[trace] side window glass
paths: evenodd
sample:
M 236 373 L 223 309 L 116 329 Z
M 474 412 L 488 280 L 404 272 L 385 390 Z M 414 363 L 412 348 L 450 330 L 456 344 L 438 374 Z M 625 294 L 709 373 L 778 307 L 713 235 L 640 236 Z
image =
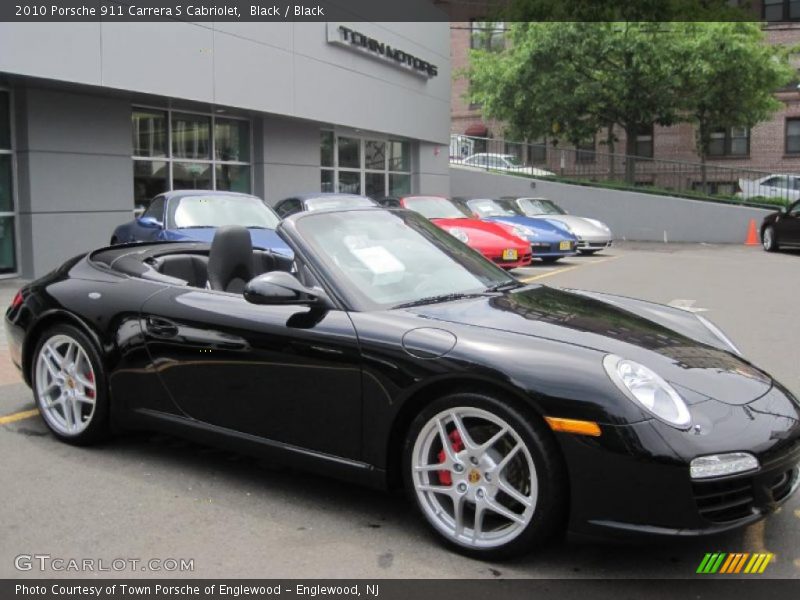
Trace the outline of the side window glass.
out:
M 163 223 L 163 217 L 165 201 L 164 198 L 156 198 L 150 205 L 147 210 L 143 213 L 143 217 L 150 217 L 158 221 Z

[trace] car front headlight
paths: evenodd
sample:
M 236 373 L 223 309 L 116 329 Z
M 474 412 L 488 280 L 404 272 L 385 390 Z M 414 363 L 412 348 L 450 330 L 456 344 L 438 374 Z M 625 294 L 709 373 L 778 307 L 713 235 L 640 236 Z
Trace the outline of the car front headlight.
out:
M 567 223 L 557 220 L 546 219 L 548 223 L 555 226 L 565 230 L 570 233 L 574 235 L 574 231 Z
M 537 233 L 532 229 L 528 227 L 520 225 L 515 225 L 511 227 L 512 233 L 516 236 L 526 241 L 528 238 L 537 237 Z
M 738 348 L 728 337 L 722 330 L 713 323 L 700 315 L 695 313 L 695 317 L 718 339 L 733 352 L 738 355 L 742 356 L 741 352 Z
M 463 243 L 467 244 L 469 241 L 469 237 L 467 233 L 463 229 L 457 228 L 450 228 L 446 230 L 454 237 Z
M 687 406 L 679 394 L 662 378 L 652 370 L 638 363 L 610 354 L 603 359 L 603 365 L 609 377 L 627 397 L 656 417 L 674 427 L 681 429 L 687 429 L 691 422 L 691 416 Z

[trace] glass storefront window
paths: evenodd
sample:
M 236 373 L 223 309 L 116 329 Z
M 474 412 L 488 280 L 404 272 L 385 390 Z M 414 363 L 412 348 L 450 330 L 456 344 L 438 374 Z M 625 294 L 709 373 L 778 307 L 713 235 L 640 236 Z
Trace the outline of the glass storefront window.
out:
M 0 274 L 7 274 L 16 272 L 15 249 L 15 220 L 13 216 L 4 216 L 0 218 Z
M 195 115 L 172 114 L 172 157 L 186 159 L 211 159 L 210 117 Z
M 388 167 L 389 171 L 399 171 L 406 172 L 410 171 L 410 146 L 409 142 L 401 141 L 389 141 L 389 162 Z
M 11 212 L 14 210 L 13 195 L 12 160 L 11 154 L 0 154 L 0 212 Z
M 321 133 L 320 163 L 322 167 L 334 167 L 334 135 L 332 131 L 323 130 Z
M 134 206 L 137 211 L 143 210 L 148 207 L 153 197 L 169 189 L 168 181 L 169 171 L 167 161 L 156 161 L 134 160 Z
M 375 141 L 367 140 L 365 143 L 365 169 L 372 170 L 384 170 L 386 167 L 386 143 L 382 141 Z
M 386 195 L 386 177 L 385 173 L 375 173 L 367 172 L 365 175 L 365 195 L 371 198 L 378 198 Z
M 216 164 L 216 189 L 230 191 L 245 193 L 250 193 L 250 167 L 245 165 L 223 164 Z
M 215 156 L 218 161 L 249 162 L 250 154 L 249 123 L 245 121 L 228 119 L 215 119 L 214 134 L 214 140 Z
M 361 169 L 360 156 L 360 140 L 356 138 L 338 137 L 338 167 L 343 168 L 352 168 Z
M 403 174 L 389 173 L 389 196 L 401 196 L 411 194 L 411 178 L 410 174 Z
M 209 163 L 191 162 L 173 162 L 173 184 L 172 189 L 176 190 L 187 189 L 212 189 L 212 165 Z
M 143 157 L 165 157 L 167 150 L 167 117 L 166 112 L 134 109 L 132 117 L 133 155 Z
M 325 169 L 321 170 L 320 191 L 323 192 L 334 192 L 334 178 L 335 172 L 332 170 L 328 170 Z
M 341 171 L 339 173 L 338 189 L 337 191 L 341 193 L 360 194 L 361 192 L 361 172 Z
M 0 90 L 0 149 L 10 150 L 11 146 L 10 115 L 10 101 L 8 92 Z

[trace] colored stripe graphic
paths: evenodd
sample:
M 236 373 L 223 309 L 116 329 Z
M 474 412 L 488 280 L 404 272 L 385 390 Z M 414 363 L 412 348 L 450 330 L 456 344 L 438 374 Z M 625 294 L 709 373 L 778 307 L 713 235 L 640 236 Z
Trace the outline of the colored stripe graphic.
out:
M 775 555 L 771 553 L 717 553 L 706 553 L 703 559 L 697 569 L 696 573 L 701 574 L 737 574 L 741 573 L 750 574 L 763 574 L 767 566 Z

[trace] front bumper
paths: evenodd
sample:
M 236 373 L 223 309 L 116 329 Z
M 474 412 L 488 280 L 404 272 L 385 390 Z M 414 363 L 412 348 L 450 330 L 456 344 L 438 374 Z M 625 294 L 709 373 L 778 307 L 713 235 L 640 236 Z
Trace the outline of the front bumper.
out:
M 570 529 L 578 533 L 609 536 L 652 535 L 692 536 L 712 534 L 742 527 L 764 518 L 789 499 L 800 486 L 800 422 L 797 418 L 798 408 L 782 390 L 775 388 L 762 399 L 745 406 L 723 406 L 728 415 L 708 435 L 680 431 L 654 420 L 627 425 L 603 425 L 601 437 L 591 438 L 557 433 L 570 473 L 571 500 Z M 696 481 L 690 478 L 689 463 L 696 456 L 739 450 L 753 453 L 760 460 L 758 471 Z M 783 403 L 785 410 L 760 411 L 769 402 L 773 408 Z
M 613 243 L 611 239 L 600 239 L 580 238 L 577 243 L 577 250 L 582 251 L 590 250 L 597 251 L 611 247 Z
M 486 258 L 502 268 L 511 269 L 528 266 L 530 263 L 532 258 L 530 252 L 518 251 L 518 258 L 515 260 L 507 260 L 503 258 L 502 253 L 497 254 L 490 252 L 484 252 L 483 254 Z
M 531 253 L 533 258 L 542 257 L 551 257 L 555 256 L 562 257 L 575 255 L 577 248 L 576 242 L 569 242 L 569 249 L 561 249 L 561 241 L 549 242 L 543 242 L 531 241 Z

